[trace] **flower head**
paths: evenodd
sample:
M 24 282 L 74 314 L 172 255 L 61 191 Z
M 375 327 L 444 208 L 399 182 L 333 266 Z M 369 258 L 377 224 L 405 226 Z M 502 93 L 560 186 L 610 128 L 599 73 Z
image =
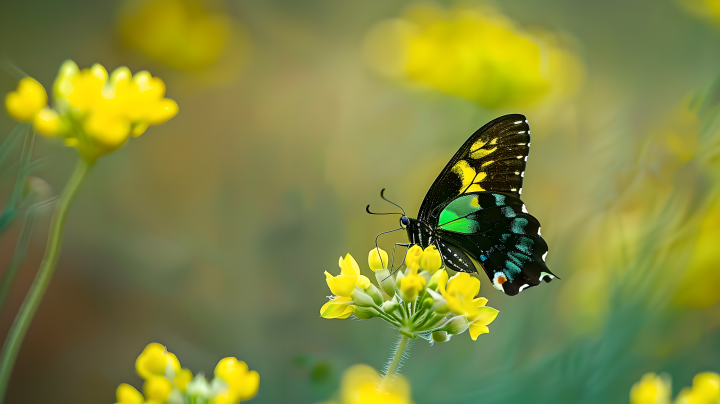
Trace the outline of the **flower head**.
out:
M 110 74 L 101 64 L 95 64 L 88 69 L 80 70 L 72 60 L 63 63 L 53 86 L 54 109 L 47 107 L 47 96 L 43 87 L 35 80 L 28 78 L 21 80 L 18 90 L 6 96 L 6 107 L 10 115 L 19 120 L 32 122 L 36 131 L 46 136 L 63 136 L 67 145 L 77 148 L 85 160 L 92 161 L 119 148 L 132 136 L 139 136 L 151 125 L 163 123 L 177 114 L 178 107 L 174 100 L 165 98 L 165 84 L 158 77 L 153 77 L 145 70 L 132 75 L 127 67 L 119 67 Z
M 418 337 L 438 342 L 447 341 L 453 336 L 469 330 L 473 341 L 480 335 L 489 331 L 487 326 L 496 318 L 498 311 L 485 305 L 488 299 L 474 297 L 479 293 L 480 281 L 466 273 L 461 273 L 448 280 L 447 270 L 441 269 L 442 263 L 437 249 L 428 247 L 424 250 L 418 246 L 412 246 L 405 261 L 408 267 L 405 271 L 395 270 L 393 275 L 387 268 L 381 268 L 380 259 L 376 259 L 379 250 L 372 249 L 369 254 L 369 266 L 373 268 L 380 287 L 376 287 L 360 274 L 360 268 L 350 255 L 340 259 L 341 274 L 335 277 L 326 272 L 326 280 L 334 296 L 321 307 L 320 313 L 323 318 L 347 318 L 354 314 L 359 319 L 381 318 L 405 336 Z M 386 253 L 380 249 L 381 257 Z
M 247 365 L 243 362 L 231 357 L 220 360 L 215 369 L 215 378 L 209 383 L 202 374 L 194 376 L 190 370 L 181 368 L 176 356 L 166 350 L 164 346 L 153 342 L 145 348 L 136 361 L 136 368 L 138 373 L 145 381 L 142 393 L 128 384 L 121 384 L 116 390 L 117 404 L 164 404 L 170 402 L 193 402 L 213 404 L 234 404 L 251 399 L 257 393 L 259 386 L 259 376 L 257 372 L 249 370 Z
M 378 270 L 388 268 L 389 263 L 388 256 L 387 252 L 379 248 L 370 251 L 368 257 L 368 264 L 370 268 L 374 273 Z
M 668 404 L 671 400 L 671 387 L 669 378 L 664 375 L 657 375 L 654 373 L 647 373 L 642 377 L 640 381 L 634 384 L 630 392 L 630 404 Z

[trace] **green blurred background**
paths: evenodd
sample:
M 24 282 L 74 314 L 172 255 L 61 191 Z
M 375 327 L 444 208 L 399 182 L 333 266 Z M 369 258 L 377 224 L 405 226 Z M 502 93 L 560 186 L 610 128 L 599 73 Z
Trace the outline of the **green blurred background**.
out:
M 522 198 L 541 224 L 550 249 L 547 264 L 562 279 L 510 298 L 493 289 L 483 274 L 481 294 L 502 314 L 475 343 L 466 334 L 435 346 L 416 340 L 403 370 L 412 385 L 414 401 L 421 403 L 626 402 L 631 385 L 646 371 L 669 372 L 678 390 L 700 371 L 720 371 L 720 250 L 720 205 L 715 201 L 720 171 L 720 132 L 714 120 L 720 95 L 713 84 L 720 73 L 720 30 L 711 12 L 702 13 L 703 2 L 641 1 L 508 0 L 496 3 L 438 2 L 435 7 L 491 7 L 521 30 L 549 32 L 576 59 L 575 88 L 558 95 L 539 95 L 529 102 L 488 103 L 381 73 L 368 58 L 369 34 L 380 22 L 406 15 L 409 1 L 270 0 L 199 2 L 192 13 L 214 17 L 213 29 L 182 37 L 182 28 L 152 45 L 154 25 L 172 27 L 171 12 L 133 20 L 133 5 L 117 1 L 3 1 L 0 5 L 0 55 L 49 88 L 63 59 L 73 59 L 83 68 L 99 61 L 110 70 L 122 65 L 161 77 L 180 108 L 178 116 L 100 160 L 71 211 L 58 269 L 21 349 L 6 402 L 112 403 L 118 383 L 142 384 L 134 369 L 135 358 L 149 342 L 160 342 L 177 355 L 184 367 L 210 374 L 220 357 L 236 356 L 262 375 L 256 403 L 314 403 L 334 394 L 344 369 L 358 362 L 382 369 L 397 334 L 381 321 L 324 320 L 318 314 L 329 293 L 322 271 L 337 273 L 337 257 L 350 252 L 371 277 L 364 260 L 376 234 L 397 226 L 395 217 L 369 216 L 363 210 L 369 202 L 382 211 L 379 189 L 410 212 L 416 212 L 429 185 L 462 142 L 485 122 L 506 113 L 523 113 L 529 118 L 533 139 Z M 15 289 L 0 319 L 0 329 L 5 335 L 41 260 L 50 216 L 47 210 L 39 221 Z M 77 160 L 76 151 L 50 139 L 38 138 L 34 158 L 47 158 L 36 173 L 58 194 Z M 18 223 L 0 238 L 0 264 L 4 267 L 12 254 L 19 229 Z M 9 69 L 0 72 L 0 94 L 13 91 L 19 78 Z M 8 199 L 14 175 L 9 164 L 0 179 L 0 202 Z M 0 115 L 0 139 L 16 124 L 4 114 Z M 381 240 L 386 250 L 406 236 L 396 233 Z

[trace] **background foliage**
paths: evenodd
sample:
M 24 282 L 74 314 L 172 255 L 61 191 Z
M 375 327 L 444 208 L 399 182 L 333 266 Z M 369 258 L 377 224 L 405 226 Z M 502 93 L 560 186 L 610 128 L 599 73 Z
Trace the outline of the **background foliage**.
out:
M 626 402 L 631 385 L 647 371 L 670 373 L 677 387 L 689 385 L 698 371 L 719 371 L 720 265 L 717 187 L 720 170 L 720 133 L 716 118 L 720 94 L 714 84 L 720 71 L 718 19 L 703 1 L 601 2 L 507 0 L 491 8 L 523 35 L 541 32 L 546 43 L 559 43 L 573 55 L 576 91 L 545 97 L 534 91 L 532 104 L 482 102 L 417 76 L 387 75 L 368 54 L 369 35 L 381 22 L 404 17 L 409 1 L 356 2 L 271 0 L 192 3 L 165 1 L 138 18 L 132 2 L 54 1 L 0 2 L 0 54 L 48 87 L 62 61 L 70 57 L 84 67 L 98 61 L 110 69 L 120 65 L 162 76 L 181 114 L 99 163 L 70 213 L 64 247 L 57 272 L 22 347 L 7 402 L 110 402 L 120 382 L 140 383 L 132 363 L 147 342 L 162 342 L 190 368 L 211 373 L 218 358 L 234 355 L 262 375 L 256 403 L 321 401 L 336 391 L 343 370 L 356 362 L 382 367 L 395 336 L 381 321 L 345 322 L 322 320 L 317 312 L 327 293 L 322 271 L 335 268 L 338 256 L 347 252 L 363 258 L 377 233 L 395 227 L 394 218 L 368 217 L 363 211 L 382 187 L 409 212 L 417 211 L 427 188 L 452 154 L 473 131 L 496 116 L 517 111 L 529 117 L 533 139 L 522 197 L 530 212 L 540 219 L 549 246 L 548 265 L 562 280 L 530 290 L 513 299 L 496 292 L 483 276 L 481 293 L 501 312 L 491 331 L 476 342 L 460 337 L 447 344 L 415 343 L 405 369 L 416 403 Z M 8 328 L 42 256 L 50 215 L 41 209 L 19 281 L 0 320 L 3 334 Z M 47 157 L 32 175 L 44 179 L 56 194 L 70 173 L 76 153 L 60 144 L 39 137 L 35 144 L 35 159 Z M 7 266 L 21 228 L 18 223 L 0 238 L 0 266 Z M 9 198 L 17 167 L 5 161 L 0 179 L 0 201 Z M 0 75 L 0 94 L 13 90 L 19 77 L 9 68 Z M 0 136 L 9 134 L 15 123 L 2 114 Z M 448 11 L 459 3 L 438 2 Z M 195 36 L 167 35 L 191 31 Z M 393 236 L 383 239 L 388 251 Z

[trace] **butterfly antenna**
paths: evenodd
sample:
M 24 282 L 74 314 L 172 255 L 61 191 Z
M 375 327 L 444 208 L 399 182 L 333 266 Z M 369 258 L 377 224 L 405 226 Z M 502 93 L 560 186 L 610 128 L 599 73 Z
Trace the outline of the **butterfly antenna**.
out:
M 390 203 L 401 209 L 403 216 L 406 216 L 404 209 L 399 205 L 395 203 L 384 197 L 384 194 L 385 188 L 383 188 L 380 194 L 381 198 Z
M 399 212 L 389 213 L 385 213 L 371 212 L 369 209 L 370 205 L 367 205 L 366 210 L 367 213 L 374 215 L 393 215 L 397 214 L 400 215 L 403 214 Z

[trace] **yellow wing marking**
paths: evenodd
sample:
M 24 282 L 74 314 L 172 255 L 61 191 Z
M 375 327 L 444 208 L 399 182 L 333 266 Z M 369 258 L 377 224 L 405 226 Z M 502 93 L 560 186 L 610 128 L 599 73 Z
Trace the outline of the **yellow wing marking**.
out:
M 477 173 L 475 169 L 469 165 L 466 160 L 461 160 L 453 166 L 452 171 L 453 172 L 458 175 L 462 183 L 461 192 L 475 192 L 484 191 L 485 189 L 481 187 L 478 183 L 486 177 L 486 172 Z
M 485 157 L 494 152 L 497 148 L 498 147 L 495 147 L 491 149 L 482 149 L 482 148 L 475 151 L 470 154 L 470 157 L 474 159 L 480 159 Z

